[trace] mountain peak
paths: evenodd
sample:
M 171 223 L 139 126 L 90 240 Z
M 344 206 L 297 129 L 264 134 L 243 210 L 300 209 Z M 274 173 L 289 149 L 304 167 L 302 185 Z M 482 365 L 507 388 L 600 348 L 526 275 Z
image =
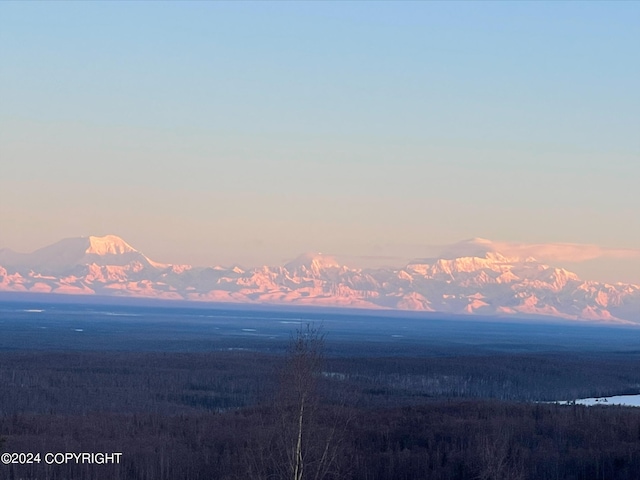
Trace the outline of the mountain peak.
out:
M 340 267 L 339 263 L 331 256 L 323 254 L 319 252 L 309 252 L 301 255 L 285 265 L 286 270 L 292 271 L 304 267 L 307 269 L 320 270 L 320 269 Z
M 469 239 L 458 242 L 461 244 L 473 244 L 480 245 L 491 246 L 494 244 L 491 240 L 479 237 L 476 237 Z
M 478 257 L 483 258 L 490 253 L 496 253 L 496 248 L 493 242 L 490 240 L 478 237 L 473 238 L 462 241 L 449 246 L 440 255 L 441 258 L 450 259 L 464 257 Z
M 115 235 L 107 235 L 102 237 L 92 236 L 88 236 L 89 245 L 85 252 L 85 253 L 90 254 L 100 255 L 133 253 L 138 252 L 121 238 Z
M 67 238 L 27 254 L 19 254 L 12 252 L 2 252 L 0 258 L 3 266 L 11 266 L 29 270 L 33 269 L 47 274 L 68 272 L 79 266 L 86 266 L 92 264 L 116 266 L 122 266 L 138 261 L 141 265 L 162 268 L 167 266 L 153 262 L 132 247 L 121 238 L 115 235 L 101 236 L 95 236 Z

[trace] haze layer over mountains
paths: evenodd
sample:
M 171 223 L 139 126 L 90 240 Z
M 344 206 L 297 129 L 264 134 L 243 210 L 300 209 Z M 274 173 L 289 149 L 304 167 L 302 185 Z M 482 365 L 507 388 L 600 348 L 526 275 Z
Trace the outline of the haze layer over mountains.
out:
M 570 319 L 640 324 L 640 286 L 620 283 L 612 284 L 582 280 L 575 274 L 562 268 L 547 265 L 533 258 L 508 257 L 497 251 L 491 241 L 476 238 L 462 243 L 439 258 L 420 259 L 398 268 L 359 269 L 339 264 L 333 257 L 320 254 L 305 254 L 282 266 L 263 266 L 249 269 L 165 264 L 153 261 L 117 236 L 68 238 L 28 254 L 15 252 L 7 249 L 0 250 L 0 291 L 141 297 L 217 302 L 309 305 L 426 311 L 456 314 L 498 315 L 512 317 L 549 316 Z

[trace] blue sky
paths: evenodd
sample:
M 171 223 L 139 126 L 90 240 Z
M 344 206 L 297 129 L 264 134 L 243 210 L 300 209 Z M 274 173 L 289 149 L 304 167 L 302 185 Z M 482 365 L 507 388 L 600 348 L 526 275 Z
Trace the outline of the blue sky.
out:
M 640 60 L 640 2 L 253 2 L 1 2 L 0 9 L 0 151 L 1 161 L 0 246 L 28 251 L 67 236 L 114 233 L 161 261 L 199 263 L 277 263 L 309 249 L 347 255 L 418 256 L 424 248 L 478 236 L 509 242 L 569 242 L 630 249 L 640 248 Z M 619 265 L 620 276 L 632 275 Z

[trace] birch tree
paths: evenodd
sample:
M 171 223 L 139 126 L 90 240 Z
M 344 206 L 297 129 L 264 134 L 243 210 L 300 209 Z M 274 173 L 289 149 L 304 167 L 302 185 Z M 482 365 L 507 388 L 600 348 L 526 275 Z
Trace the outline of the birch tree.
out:
M 344 425 L 340 424 L 338 416 L 333 414 L 326 408 L 320 408 L 319 381 L 321 377 L 324 354 L 325 335 L 320 329 L 308 324 L 295 332 L 291 339 L 287 358 L 282 372 L 278 406 L 280 421 L 280 443 L 284 461 L 279 473 L 281 478 L 295 480 L 319 480 L 338 477 L 336 469 L 340 445 L 340 433 L 344 431 Z

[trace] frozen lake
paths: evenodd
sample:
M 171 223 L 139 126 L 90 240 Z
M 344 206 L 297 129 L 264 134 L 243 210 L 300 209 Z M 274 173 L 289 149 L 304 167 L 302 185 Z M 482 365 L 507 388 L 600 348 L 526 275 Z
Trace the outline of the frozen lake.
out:
M 640 407 L 640 394 L 635 395 L 623 395 L 607 397 L 576 399 L 575 404 L 590 406 L 599 405 L 614 405 L 627 406 Z M 573 401 L 561 401 L 556 403 L 563 405 L 573 404 Z

